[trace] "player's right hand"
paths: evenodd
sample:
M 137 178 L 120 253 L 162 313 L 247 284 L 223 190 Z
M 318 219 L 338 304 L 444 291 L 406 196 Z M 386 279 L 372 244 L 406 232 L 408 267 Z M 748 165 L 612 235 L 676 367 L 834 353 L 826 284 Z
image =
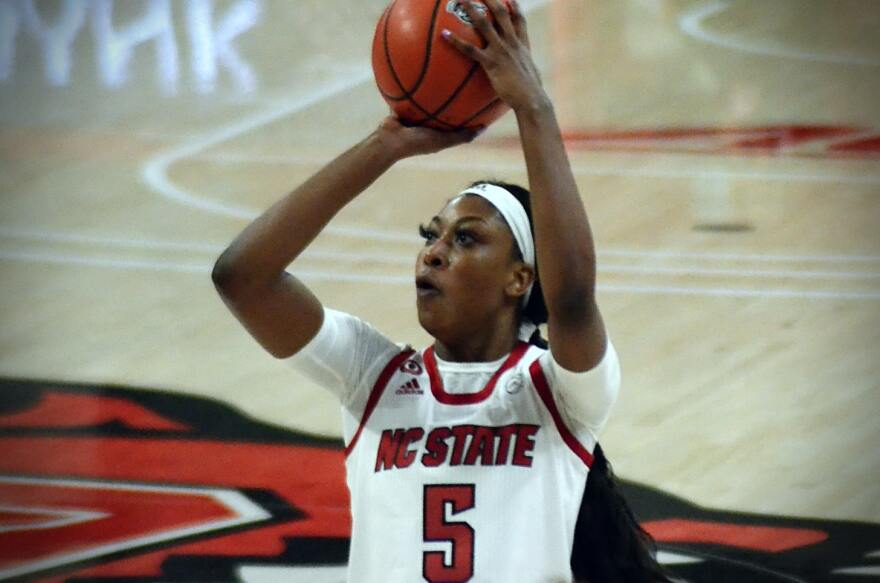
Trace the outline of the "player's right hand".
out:
M 393 115 L 388 115 L 381 123 L 376 132 L 377 136 L 384 145 L 390 149 L 397 159 L 402 159 L 414 156 L 435 153 L 451 147 L 470 142 L 478 136 L 481 131 L 464 129 L 456 131 L 441 131 L 425 127 L 412 127 L 403 125 L 398 118 Z

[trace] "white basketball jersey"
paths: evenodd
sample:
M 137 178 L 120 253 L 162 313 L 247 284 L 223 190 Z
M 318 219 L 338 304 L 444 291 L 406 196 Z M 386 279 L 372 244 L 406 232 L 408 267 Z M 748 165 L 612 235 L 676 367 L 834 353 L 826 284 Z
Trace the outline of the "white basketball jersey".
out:
M 432 349 L 401 352 L 385 367 L 374 386 L 361 419 L 345 415 L 346 465 L 353 519 L 349 572 L 350 583 L 462 583 L 569 583 L 572 579 L 570 562 L 575 525 L 596 441 L 582 435 L 580 441 L 565 424 L 538 359 L 545 350 L 521 342 L 485 386 L 473 393 L 455 394 L 445 392 Z

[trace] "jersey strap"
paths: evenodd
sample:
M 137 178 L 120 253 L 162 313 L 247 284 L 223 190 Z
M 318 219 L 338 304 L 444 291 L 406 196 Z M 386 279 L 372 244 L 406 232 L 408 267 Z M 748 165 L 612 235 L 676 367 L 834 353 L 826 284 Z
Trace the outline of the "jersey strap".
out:
M 529 372 L 535 387 L 541 399 L 547 408 L 561 437 L 566 444 L 584 463 L 589 469 L 593 462 L 593 456 L 577 439 L 571 431 L 566 425 L 558 409 L 546 378 L 537 358 L 529 367 Z
M 446 392 L 440 375 L 437 368 L 433 347 L 426 348 L 423 357 L 430 381 L 432 394 L 441 403 L 448 405 L 458 405 L 475 404 L 483 401 L 490 396 L 500 376 L 506 371 L 516 365 L 526 352 L 530 345 L 525 342 L 519 341 L 508 357 L 490 379 L 482 390 L 474 393 L 455 394 Z
M 397 355 L 385 366 L 371 390 L 363 415 L 358 428 L 351 441 L 345 449 L 345 457 L 347 458 L 353 450 L 363 430 L 379 401 L 390 378 L 401 364 L 415 352 L 413 349 L 407 349 Z

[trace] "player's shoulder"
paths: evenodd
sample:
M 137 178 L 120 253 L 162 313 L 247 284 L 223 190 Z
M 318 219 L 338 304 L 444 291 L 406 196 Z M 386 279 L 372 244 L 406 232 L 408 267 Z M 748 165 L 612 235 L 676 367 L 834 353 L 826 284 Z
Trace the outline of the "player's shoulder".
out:
M 619 358 L 616 350 L 609 337 L 603 356 L 598 363 L 589 370 L 577 372 L 568 370 L 556 361 L 551 349 L 531 345 L 518 366 L 534 372 L 538 369 L 549 377 L 556 378 L 556 377 L 574 379 L 578 381 L 598 377 L 613 381 L 619 382 L 620 370 Z
M 383 355 L 382 361 L 380 364 L 391 372 L 396 372 L 405 373 L 411 375 L 421 375 L 426 369 L 423 351 L 414 349 L 410 344 L 404 343 L 393 343 Z
M 535 367 L 541 367 L 545 366 L 543 363 L 549 353 L 549 350 L 533 344 L 529 344 L 525 349 L 521 357 L 517 360 L 512 368 L 516 371 L 529 375 Z

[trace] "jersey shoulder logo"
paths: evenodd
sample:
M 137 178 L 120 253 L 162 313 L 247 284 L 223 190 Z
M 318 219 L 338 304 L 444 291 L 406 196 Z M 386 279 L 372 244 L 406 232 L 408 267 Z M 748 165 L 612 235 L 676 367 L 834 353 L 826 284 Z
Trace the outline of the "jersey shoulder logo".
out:
M 416 360 L 408 359 L 402 363 L 399 367 L 400 372 L 412 375 L 417 376 L 421 375 L 424 371 L 422 366 Z

